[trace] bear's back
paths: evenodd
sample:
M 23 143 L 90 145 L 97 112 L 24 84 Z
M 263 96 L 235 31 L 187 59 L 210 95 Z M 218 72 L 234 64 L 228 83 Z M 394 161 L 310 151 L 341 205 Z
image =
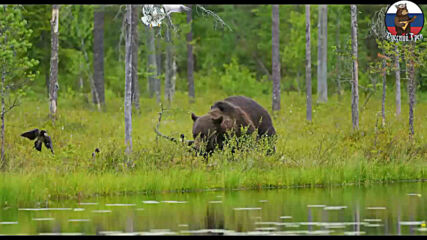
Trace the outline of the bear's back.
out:
M 224 100 L 233 104 L 239 107 L 248 114 L 255 126 L 258 130 L 258 135 L 262 135 L 266 134 L 269 136 L 275 135 L 276 132 L 273 126 L 272 120 L 269 114 L 266 109 L 265 109 L 255 101 L 253 99 L 243 96 L 232 96 L 224 99 Z

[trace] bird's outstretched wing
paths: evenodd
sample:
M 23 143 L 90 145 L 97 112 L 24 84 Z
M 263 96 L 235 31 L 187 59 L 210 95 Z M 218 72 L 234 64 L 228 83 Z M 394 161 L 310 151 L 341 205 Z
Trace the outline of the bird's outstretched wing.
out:
M 20 135 L 23 137 L 29 138 L 30 140 L 34 140 L 39 134 L 39 129 L 35 128 L 37 129 L 34 129 L 30 131 L 23 133 Z
M 38 138 L 35 142 L 34 146 L 36 150 L 37 149 L 39 151 L 41 151 L 42 145 L 42 141 L 39 139 Z
M 49 137 L 46 133 L 43 140 L 45 147 L 46 145 L 46 148 L 50 149 L 53 154 L 54 154 L 53 148 L 52 146 L 52 142 L 50 136 Z
M 166 4 L 162 5 L 164 8 L 167 14 L 173 13 L 174 12 L 178 12 L 189 11 L 192 9 L 186 6 L 181 4 L 182 5 L 178 4 L 173 4 L 165 5 Z

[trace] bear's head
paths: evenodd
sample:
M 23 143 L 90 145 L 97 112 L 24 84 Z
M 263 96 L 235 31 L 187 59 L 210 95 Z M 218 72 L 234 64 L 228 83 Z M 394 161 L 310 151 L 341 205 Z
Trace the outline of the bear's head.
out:
M 193 121 L 193 127 L 192 131 L 194 140 L 194 147 L 199 150 L 203 150 L 201 148 L 203 144 L 206 144 L 205 152 L 211 152 L 215 149 L 216 145 L 220 144 L 222 142 L 213 119 L 211 115 L 207 114 L 201 116 L 197 116 L 192 112 L 191 117 Z
M 398 4 L 400 5 L 395 5 L 396 9 L 397 7 L 396 16 L 400 18 L 400 17 L 404 17 L 408 15 L 409 12 L 408 12 L 406 4 Z
M 208 114 L 201 116 L 196 116 L 193 112 L 191 115 L 193 122 L 193 128 L 194 146 L 198 149 L 200 149 L 201 143 L 206 143 L 206 152 L 210 152 L 214 150 L 217 145 L 220 149 L 221 148 L 227 132 L 235 133 L 237 136 L 241 136 L 241 127 L 248 127 L 247 132 L 252 133 L 255 129 L 254 125 L 246 113 L 239 107 L 225 101 L 217 101 L 211 108 Z

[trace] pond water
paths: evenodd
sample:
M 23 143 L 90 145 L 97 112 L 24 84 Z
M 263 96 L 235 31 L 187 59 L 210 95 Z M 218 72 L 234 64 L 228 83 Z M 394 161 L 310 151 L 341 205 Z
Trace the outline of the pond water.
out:
M 215 191 L 175 194 L 138 195 L 114 197 L 102 197 L 85 199 L 80 202 L 73 200 L 50 202 L 48 206 L 36 202 L 31 205 L 13 207 L 11 206 L 0 209 L 0 235 L 12 234 L 39 235 L 61 234 L 66 235 L 232 235 L 385 235 L 427 235 L 427 182 L 416 182 L 414 183 L 397 183 L 364 187 L 294 188 L 252 191 Z

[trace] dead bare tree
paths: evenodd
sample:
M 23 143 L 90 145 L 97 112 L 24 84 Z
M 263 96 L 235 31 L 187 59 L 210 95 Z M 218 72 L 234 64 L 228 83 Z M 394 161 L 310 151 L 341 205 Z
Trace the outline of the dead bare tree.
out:
M 80 49 L 83 54 L 84 62 L 80 62 L 80 66 L 82 73 L 83 71 L 87 77 L 88 75 L 91 90 L 93 103 L 96 105 L 98 110 L 101 111 L 104 100 L 104 88 L 103 55 L 103 19 L 104 17 L 102 9 L 95 9 L 94 14 L 94 24 L 93 33 L 94 37 L 93 48 L 94 53 L 93 60 L 94 61 L 93 68 L 93 76 L 90 72 L 90 62 L 86 47 L 85 37 L 80 27 L 76 27 L 76 34 L 80 41 Z M 83 82 L 82 76 L 80 76 L 81 86 Z
M 148 80 L 149 78 L 148 85 L 149 93 L 150 97 L 152 97 L 154 93 L 156 97 L 156 102 L 159 103 L 160 101 L 160 83 L 159 79 L 157 75 L 158 69 L 157 71 L 156 51 L 155 42 L 155 38 L 153 30 L 150 27 L 146 26 L 147 35 L 148 55 L 147 68 L 148 66 Z
M 328 99 L 327 92 L 327 5 L 319 5 L 319 15 L 318 36 L 319 34 L 318 41 L 318 57 L 317 80 L 318 78 L 317 84 L 318 88 L 317 86 L 318 102 L 326 103 Z
M 414 119 L 415 97 L 416 88 L 415 77 L 415 66 L 416 58 L 414 53 L 415 49 L 415 44 L 413 41 L 407 48 L 407 67 L 409 75 L 409 81 L 408 85 L 409 89 L 409 128 L 410 132 L 409 136 L 412 140 L 415 133 L 414 128 Z
M 342 59 L 341 54 L 338 54 L 337 57 L 336 69 L 337 75 L 337 90 L 338 100 L 341 100 L 341 97 L 343 93 L 342 90 L 341 83 L 340 78 L 341 80 L 341 65 Z M 336 38 L 337 50 L 340 51 L 341 51 L 340 31 L 340 27 L 341 25 L 340 20 L 340 16 L 337 16 L 337 21 Z
M 280 72 L 279 39 L 279 6 L 277 5 L 273 5 L 272 8 L 272 67 L 273 87 L 272 111 L 276 111 L 280 110 Z
M 91 78 L 89 79 L 91 84 L 92 94 L 93 98 L 92 99 L 94 104 L 96 104 L 99 110 L 101 110 L 101 106 L 105 105 L 104 88 L 104 14 L 103 7 L 95 8 L 94 13 L 94 24 L 93 35 L 94 33 L 93 42 L 93 79 Z M 84 53 L 86 64 L 89 64 L 88 57 L 84 46 L 84 42 L 82 39 L 82 49 Z
M 126 8 L 126 41 L 125 46 L 126 44 L 125 65 L 125 94 L 124 105 L 125 127 L 125 134 L 126 154 L 129 156 L 132 151 L 132 135 L 131 137 L 132 129 L 132 72 L 133 74 L 132 67 L 132 32 L 133 34 L 132 27 L 132 9 L 131 5 L 127 5 Z
M 186 36 L 187 46 L 187 76 L 188 94 L 190 103 L 194 102 L 195 100 L 194 76 L 193 74 L 194 68 L 194 61 L 192 41 L 193 40 L 192 27 L 192 11 L 188 11 L 190 12 L 187 12 L 187 24 L 190 24 L 190 30 L 187 34 Z
M 165 94 L 164 96 L 166 101 L 171 104 L 173 98 L 175 87 L 175 81 L 174 83 L 175 77 L 174 61 L 175 57 L 174 48 L 171 33 L 170 27 L 166 27 L 166 40 L 167 44 L 166 49 L 165 72 L 165 84 L 164 88 Z
M 398 46 L 396 43 L 395 48 L 396 55 L 395 58 L 395 80 L 395 84 L 396 92 L 395 96 L 396 110 L 396 116 L 400 116 L 401 112 L 401 93 L 400 74 L 400 56 Z
M 132 40 L 131 44 L 132 58 L 132 103 L 138 113 L 140 110 L 140 94 L 138 78 L 138 43 L 139 45 L 138 38 L 138 22 L 139 24 L 138 15 L 138 5 L 132 5 Z
M 59 25 L 59 5 L 53 5 L 52 8 L 51 31 L 51 50 L 50 73 L 50 82 L 49 86 L 50 86 L 49 90 L 50 114 L 53 123 L 56 117 L 57 107 L 57 92 L 59 87 L 58 82 L 58 52 L 59 38 L 58 40 L 59 33 L 58 29 Z
M 310 28 L 310 5 L 306 5 L 305 7 L 306 17 L 306 105 L 307 103 L 306 110 L 306 118 L 308 121 L 312 121 L 312 96 L 311 75 L 311 48 L 310 37 L 311 33 Z
M 358 88 L 358 53 L 357 30 L 357 6 L 355 5 L 351 5 L 351 24 L 352 48 L 353 66 L 352 77 L 352 104 L 351 102 L 352 108 L 352 117 L 353 129 L 358 131 L 359 127 L 359 114 L 358 103 L 359 99 Z
M 390 61 L 390 58 L 381 43 L 387 36 L 385 23 L 384 21 L 386 12 L 386 8 L 382 8 L 374 14 L 374 16 L 370 25 L 369 35 L 375 37 L 380 48 L 382 48 L 382 54 L 377 54 L 382 60 L 382 64 L 380 72 L 382 76 L 382 102 L 381 107 L 382 127 L 384 127 L 386 122 L 385 113 L 385 108 L 386 88 L 387 68 L 388 64 L 387 61 Z

